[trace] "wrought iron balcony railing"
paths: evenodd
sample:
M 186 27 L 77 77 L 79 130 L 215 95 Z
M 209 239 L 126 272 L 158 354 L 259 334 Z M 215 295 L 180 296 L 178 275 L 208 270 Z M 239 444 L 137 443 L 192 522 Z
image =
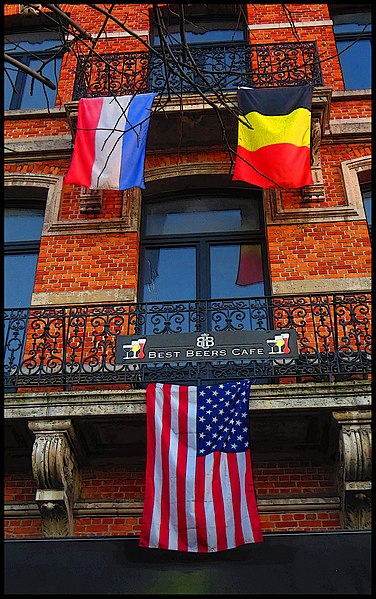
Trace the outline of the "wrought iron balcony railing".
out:
M 195 45 L 190 48 L 191 54 L 198 68 L 192 69 L 187 60 L 183 58 L 181 48 L 174 47 L 173 52 L 185 74 L 204 92 L 209 92 L 213 88 L 219 92 L 234 90 L 239 86 L 262 87 L 292 86 L 310 83 L 313 86 L 322 86 L 323 82 L 316 42 L 297 42 L 295 43 L 261 44 L 250 45 L 246 43 L 231 44 Z M 93 97 L 152 92 L 163 93 L 192 93 L 196 91 L 194 85 L 184 79 L 178 69 L 167 74 L 163 60 L 153 53 L 145 52 L 128 52 L 79 57 L 72 100 L 77 100 L 83 97 Z
M 146 303 L 18 308 L 5 310 L 5 388 L 9 390 L 25 387 L 50 387 L 61 386 L 65 389 L 81 385 L 90 386 L 131 384 L 137 386 L 149 382 L 172 382 L 184 384 L 196 384 L 253 377 L 258 383 L 276 383 L 314 381 L 331 381 L 355 378 L 369 378 L 371 370 L 371 299 L 369 293 L 349 293 L 260 297 L 256 298 L 203 300 L 168 303 Z M 298 359 L 258 360 L 149 364 L 141 364 L 138 368 L 115 363 L 116 340 L 119 335 L 153 335 L 203 331 L 250 331 L 280 329 L 296 329 L 298 342 Z

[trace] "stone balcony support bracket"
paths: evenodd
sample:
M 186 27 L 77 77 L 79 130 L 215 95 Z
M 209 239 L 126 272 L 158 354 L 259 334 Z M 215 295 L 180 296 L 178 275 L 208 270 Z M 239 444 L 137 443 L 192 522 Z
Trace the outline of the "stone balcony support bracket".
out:
M 341 501 L 342 526 L 347 529 L 370 529 L 371 523 L 371 410 L 350 410 L 333 412 L 333 417 L 339 426 L 338 479 L 338 484 Z
M 37 484 L 36 501 L 41 515 L 43 535 L 47 537 L 63 537 L 73 535 L 74 526 L 73 513 L 74 504 L 79 495 L 80 489 L 80 480 L 78 464 L 78 445 L 72 424 L 71 419 L 48 419 L 42 420 L 29 421 L 28 426 L 35 436 L 32 454 L 32 465 L 33 475 Z

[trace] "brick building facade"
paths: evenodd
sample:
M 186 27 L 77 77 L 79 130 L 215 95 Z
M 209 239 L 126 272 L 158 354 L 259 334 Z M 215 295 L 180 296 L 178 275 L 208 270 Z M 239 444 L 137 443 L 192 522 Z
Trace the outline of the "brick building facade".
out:
M 236 122 L 228 107 L 236 101 L 236 86 L 225 85 L 217 96 L 211 88 L 204 99 L 194 89 L 165 93 L 162 68 L 146 71 L 151 54 L 144 43 L 159 48 L 152 4 L 117 4 L 109 16 L 84 4 L 60 4 L 60 9 L 93 38 L 87 41 L 73 25 L 46 6 L 27 12 L 17 4 L 5 4 L 6 45 L 39 31 L 68 41 L 60 53 L 56 95 L 48 107 L 35 91 L 26 107 L 9 87 L 9 104 L 5 106 L 5 199 L 10 218 L 17 218 L 24 207 L 44 210 L 32 284 L 18 304 L 13 299 L 24 293 L 22 265 L 17 260 L 8 267 L 11 298 L 6 305 L 7 330 L 5 416 L 5 537 L 10 539 L 139 535 L 143 501 L 146 447 L 145 416 L 145 378 L 141 383 L 109 376 L 107 365 L 103 368 L 104 341 L 102 326 L 112 326 L 108 315 L 116 316 L 116 307 L 229 297 L 222 290 L 220 278 L 203 259 L 214 248 L 250 243 L 261 245 L 264 277 L 261 296 L 277 300 L 298 332 L 301 352 L 313 352 L 315 360 L 280 377 L 274 370 L 252 386 L 250 406 L 251 445 L 255 486 L 263 531 L 267 533 L 354 530 L 370 528 L 370 327 L 371 225 L 368 210 L 371 164 L 371 85 L 353 86 L 346 81 L 346 51 L 339 55 L 341 23 L 354 23 L 354 12 L 366 18 L 369 5 L 290 4 L 211 5 L 208 14 L 187 10 L 187 20 L 206 23 L 206 32 L 233 32 L 229 23 L 243 23 L 239 46 L 250 47 L 256 87 L 279 86 L 288 72 L 287 85 L 313 84 L 312 129 L 312 169 L 315 185 L 296 190 L 263 190 L 232 182 L 232 158 L 224 143 L 221 125 L 209 100 L 217 104 L 230 145 L 236 146 Z M 130 93 L 146 90 L 151 78 L 158 94 L 150 124 L 145 166 L 146 190 L 94 191 L 63 183 L 72 157 L 79 97 Z M 248 233 L 226 231 L 226 236 L 201 236 L 206 248 L 198 248 L 198 237 L 179 228 L 159 243 L 146 229 L 161 205 L 183 214 L 182 203 L 215 197 L 235 204 L 245 197 L 261 210 L 259 228 Z M 194 276 L 211 279 L 211 291 L 202 281 L 202 297 L 179 295 L 185 287 L 178 281 L 170 295 L 161 285 L 154 297 L 147 282 L 147 260 L 154 250 L 166 250 L 168 262 L 176 248 L 185 251 L 184 242 L 203 254 Z M 84 364 L 84 337 L 101 340 L 87 355 L 96 362 L 91 376 L 62 380 L 59 360 Z M 27 376 L 18 379 L 20 353 L 13 344 L 26 329 L 23 345 Z M 325 369 L 321 361 L 334 343 L 334 367 Z M 176 25 L 166 5 L 159 5 L 168 27 Z M 210 44 L 226 54 L 228 46 L 215 38 Z M 51 360 L 39 379 L 44 351 Z M 15 316 L 25 327 L 13 337 Z M 15 248 L 14 256 L 31 255 L 30 249 Z M 358 42 L 367 43 L 362 19 Z M 5 253 L 11 255 L 17 240 L 11 238 Z M 195 385 L 200 377 L 194 374 L 184 381 Z M 31 306 L 28 321 L 21 311 Z M 92 324 L 97 315 L 101 325 Z

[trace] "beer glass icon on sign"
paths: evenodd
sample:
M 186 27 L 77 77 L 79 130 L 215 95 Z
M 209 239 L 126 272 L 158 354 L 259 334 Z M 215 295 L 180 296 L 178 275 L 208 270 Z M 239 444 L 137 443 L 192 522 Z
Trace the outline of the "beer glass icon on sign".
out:
M 137 357 L 141 359 L 145 357 L 143 349 L 146 342 L 146 339 L 143 338 L 141 339 L 132 340 L 131 345 L 131 349 L 133 353 L 133 358 Z
M 279 335 L 275 335 L 274 339 L 266 340 L 267 344 L 271 347 L 270 354 L 279 355 L 283 354 L 287 354 L 291 351 L 288 344 L 289 337 L 289 333 L 282 333 Z M 286 360 L 282 359 L 275 359 L 275 362 L 281 364 L 286 364 Z
M 125 360 L 138 358 L 141 359 L 145 357 L 144 351 L 144 347 L 146 343 L 146 338 L 141 338 L 139 339 L 132 339 L 131 344 L 127 345 L 123 344 L 122 348 L 126 354 L 123 359 Z
M 123 358 L 124 361 L 136 359 L 141 359 L 145 357 L 144 351 L 144 347 L 147 341 L 144 337 L 139 339 L 133 339 L 129 345 L 125 344 L 122 347 L 125 354 Z M 130 364 L 125 367 L 131 371 L 137 371 L 140 369 L 140 365 L 136 363 Z

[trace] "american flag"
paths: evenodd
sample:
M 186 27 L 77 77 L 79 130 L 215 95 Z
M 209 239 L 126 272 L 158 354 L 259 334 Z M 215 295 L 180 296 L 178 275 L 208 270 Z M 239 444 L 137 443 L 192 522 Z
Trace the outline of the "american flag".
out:
M 253 484 L 248 431 L 248 410 L 251 379 L 210 386 L 185 386 L 157 383 L 149 384 L 147 388 L 147 456 L 144 507 L 139 546 L 194 552 L 214 552 L 229 549 L 243 544 L 263 541 Z

